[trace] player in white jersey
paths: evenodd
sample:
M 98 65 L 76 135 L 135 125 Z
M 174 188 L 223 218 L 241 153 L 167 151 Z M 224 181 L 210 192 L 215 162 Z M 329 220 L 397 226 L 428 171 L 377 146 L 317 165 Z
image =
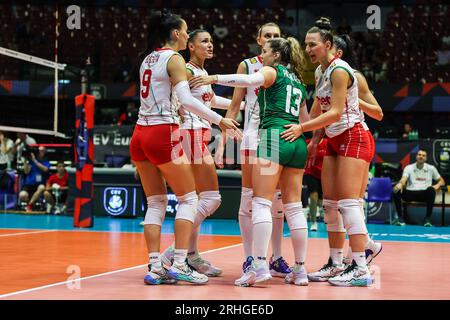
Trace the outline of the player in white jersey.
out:
M 307 32 L 305 40 L 306 51 L 313 63 L 320 62 L 321 72 L 316 80 L 316 93 L 315 104 L 320 106 L 322 113 L 306 123 L 291 127 L 284 135 L 299 135 L 306 132 L 324 128 L 328 138 L 327 152 L 323 162 L 322 177 L 328 176 L 333 178 L 322 179 L 325 215 L 324 219 L 326 223 L 329 234 L 330 253 L 331 257 L 326 265 L 318 271 L 308 275 L 311 281 L 328 281 L 331 285 L 344 286 L 367 286 L 373 283 L 365 256 L 365 246 L 367 238 L 367 230 L 358 200 L 363 179 L 366 163 L 371 161 L 370 152 L 370 140 L 360 121 L 357 80 L 348 64 L 332 54 L 333 44 L 333 37 L 330 31 L 314 27 Z M 343 248 L 345 240 L 345 230 L 348 233 L 352 250 L 353 263 L 344 270 L 343 259 Z M 342 213 L 342 220 L 338 218 Z
M 252 184 L 252 169 L 255 162 L 255 156 L 259 138 L 258 136 L 259 118 L 259 107 L 257 100 L 258 87 L 253 86 L 248 88 L 235 88 L 233 95 L 232 102 L 226 114 L 227 117 L 236 118 L 241 102 L 245 96 L 245 110 L 243 138 L 240 149 L 242 178 L 242 189 L 239 213 L 238 217 L 243 243 L 245 259 L 243 266 L 243 273 L 249 267 L 253 258 L 253 239 L 252 232 L 253 226 L 252 219 L 251 206 L 253 193 Z M 273 199 L 272 213 L 273 221 L 271 244 L 272 242 L 272 255 L 270 263 L 270 271 L 273 277 L 285 277 L 290 271 L 289 266 L 282 256 L 281 246 L 282 242 L 284 220 L 284 216 L 280 190 L 278 186 Z M 263 25 L 259 28 L 256 41 L 262 49 L 268 39 L 280 37 L 281 32 L 279 26 L 272 21 Z M 246 59 L 239 64 L 237 71 L 240 74 L 252 74 L 257 72 L 263 67 L 261 55 Z M 222 160 L 223 150 L 219 148 L 216 152 L 215 159 L 219 166 Z
M 370 154 L 372 159 L 375 153 L 375 141 L 365 121 L 364 113 L 366 113 L 372 118 L 381 121 L 383 117 L 382 109 L 373 95 L 369 88 L 366 80 L 363 74 L 357 70 L 353 69 L 354 74 L 358 81 L 358 92 L 360 112 L 360 119 L 364 128 L 368 133 L 371 144 L 371 149 Z M 334 47 L 333 54 L 340 58 L 345 58 L 348 63 L 352 66 L 355 66 L 352 47 L 352 42 L 348 35 L 333 36 Z M 382 244 L 378 242 L 374 242 L 367 234 L 366 253 L 367 262 L 368 264 L 382 251 Z M 361 188 L 359 201 L 361 206 L 362 213 L 364 214 L 364 196 L 366 191 L 368 180 L 368 175 L 370 164 L 367 163 Z M 351 249 L 350 247 L 344 260 L 344 264 L 351 264 Z
M 218 276 L 222 273 L 221 269 L 214 266 L 208 261 L 201 258 L 198 251 L 198 241 L 200 225 L 205 219 L 213 214 L 221 204 L 218 179 L 213 159 L 207 146 L 211 138 L 211 125 L 209 121 L 198 116 L 181 105 L 179 111 L 182 121 L 180 126 L 181 140 L 184 151 L 190 161 L 195 180 L 196 189 L 199 199 L 196 215 L 193 226 L 193 230 L 188 249 L 188 264 L 200 273 L 210 276 Z M 198 29 L 189 33 L 188 48 L 190 52 L 190 59 L 186 66 L 188 80 L 194 76 L 209 74 L 204 68 L 205 60 L 213 58 L 213 41 L 210 33 L 204 30 Z M 227 109 L 232 100 L 216 96 L 210 84 L 197 88 L 191 88 L 191 92 L 194 97 L 208 107 Z M 162 255 L 163 263 L 170 264 L 174 254 L 174 248 L 171 244 Z
M 140 90 L 141 104 L 139 112 L 139 118 L 130 143 L 131 158 L 137 168 L 147 199 L 148 207 L 144 221 L 144 231 L 149 257 L 149 271 L 143 280 L 147 284 L 173 283 L 178 280 L 202 284 L 208 282 L 208 277 L 193 270 L 186 262 L 188 247 L 197 211 L 198 198 L 195 189 L 195 181 L 191 166 L 179 142 L 179 132 L 178 127 L 179 117 L 177 112 L 178 106 L 177 99 L 187 109 L 220 126 L 221 130 L 232 129 L 239 135 L 235 120 L 224 118 L 212 111 L 192 96 L 187 82 L 185 61 L 177 52 L 185 49 L 188 41 L 187 24 L 180 16 L 165 11 L 152 13 L 147 53 L 140 67 Z M 175 221 L 175 239 L 174 262 L 167 271 L 161 264 L 160 246 L 161 229 L 167 206 L 166 181 L 177 197 L 179 203 Z

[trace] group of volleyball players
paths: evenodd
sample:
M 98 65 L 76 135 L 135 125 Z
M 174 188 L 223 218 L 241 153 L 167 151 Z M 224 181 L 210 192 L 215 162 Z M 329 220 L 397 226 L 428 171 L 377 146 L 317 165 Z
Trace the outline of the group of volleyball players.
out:
M 214 161 L 207 147 L 211 133 L 211 123 L 218 125 L 224 133 L 216 152 L 216 163 L 220 168 L 224 147 L 229 137 L 241 139 L 242 173 L 242 190 L 238 217 L 244 246 L 244 260 L 241 277 L 234 282 L 238 286 L 250 286 L 277 277 L 283 277 L 286 283 L 304 286 L 310 281 L 325 281 L 338 286 L 368 286 L 373 282 L 367 265 L 381 250 L 381 245 L 369 239 L 364 219 L 362 197 L 367 181 L 368 165 L 373 156 L 374 142 L 364 122 L 363 112 L 380 120 L 382 111 L 362 76 L 340 57 L 349 55 L 348 40 L 331 35 L 329 21 L 324 20 L 308 31 L 305 39 L 306 51 L 313 63 L 320 62 L 316 72 L 316 97 L 309 114 L 306 105 L 306 87 L 301 76 L 305 58 L 299 42 L 293 37 L 281 38 L 281 29 L 273 22 L 259 27 L 257 40 L 262 54 L 245 60 L 239 65 L 237 74 L 209 76 L 204 67 L 205 60 L 213 58 L 213 39 L 206 30 L 196 30 L 188 34 L 186 21 L 179 16 L 163 10 L 152 14 L 147 48 L 140 69 L 140 105 L 139 116 L 130 145 L 131 157 L 137 168 L 147 199 L 148 207 L 143 224 L 149 259 L 148 272 L 143 280 L 147 284 L 162 284 L 183 281 L 205 285 L 210 277 L 219 276 L 223 271 L 199 255 L 197 242 L 201 223 L 216 211 L 221 202 Z M 323 161 L 322 177 L 323 199 L 330 249 L 329 262 L 316 272 L 308 274 L 305 267 L 308 233 L 307 224 L 301 201 L 302 180 L 307 158 L 313 162 L 315 150 L 325 131 L 328 138 L 327 152 Z M 166 182 L 178 198 L 178 206 L 174 227 L 175 241 L 162 254 L 160 246 L 161 229 L 167 205 Z M 285 216 L 289 228 L 295 260 L 291 268 L 283 258 L 281 247 Z M 215 83 L 235 87 L 232 100 L 217 96 L 210 86 Z M 243 133 L 239 130 L 235 118 L 243 106 L 245 114 Z M 349 261 L 344 260 L 343 251 L 346 232 L 350 240 Z M 187 48 L 191 54 L 187 63 L 178 52 Z M 308 147 L 303 133 L 315 131 Z M 226 117 L 222 117 L 210 108 L 227 109 Z M 268 243 L 272 241 L 272 256 L 267 263 Z

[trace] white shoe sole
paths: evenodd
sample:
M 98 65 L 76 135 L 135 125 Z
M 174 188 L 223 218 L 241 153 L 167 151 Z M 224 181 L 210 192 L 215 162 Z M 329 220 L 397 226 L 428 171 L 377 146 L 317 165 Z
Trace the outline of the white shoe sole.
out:
M 252 286 L 252 285 L 256 283 L 256 274 L 254 271 L 250 271 L 249 276 L 247 279 L 243 280 L 241 280 L 242 276 L 241 278 L 236 280 L 235 282 L 235 286 L 246 287 Z
M 257 277 L 256 276 L 255 283 L 261 283 L 269 280 L 273 278 L 272 277 L 270 274 L 264 274 L 263 276 Z
M 270 275 L 273 277 L 285 278 L 289 273 L 283 273 L 275 271 L 272 268 L 270 271 Z

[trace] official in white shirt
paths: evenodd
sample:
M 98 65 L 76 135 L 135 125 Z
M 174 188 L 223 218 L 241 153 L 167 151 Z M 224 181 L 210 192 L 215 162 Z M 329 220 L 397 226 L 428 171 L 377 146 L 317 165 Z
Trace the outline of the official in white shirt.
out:
M 424 226 L 432 226 L 430 219 L 432 212 L 436 194 L 440 187 L 445 185 L 445 181 L 440 175 L 434 166 L 426 163 L 427 157 L 427 152 L 424 150 L 419 150 L 416 157 L 416 162 L 405 167 L 401 180 L 394 187 L 394 199 L 398 215 L 395 224 L 400 225 L 404 225 L 404 218 L 406 215 L 406 208 L 402 208 L 401 199 L 408 202 L 412 201 L 425 202 L 427 207 L 426 216 L 424 222 Z M 433 185 L 433 181 L 437 181 L 437 183 Z

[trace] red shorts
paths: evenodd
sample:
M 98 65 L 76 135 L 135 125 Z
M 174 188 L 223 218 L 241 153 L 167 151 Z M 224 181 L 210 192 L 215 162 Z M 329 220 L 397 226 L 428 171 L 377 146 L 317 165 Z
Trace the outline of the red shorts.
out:
M 136 125 L 130 143 L 130 153 L 132 161 L 142 161 L 147 160 L 156 165 L 164 164 L 177 159 L 183 155 L 183 150 L 180 143 L 180 135 L 179 126 L 175 124 L 162 124 L 160 125 L 144 126 Z
M 240 151 L 242 156 L 248 157 L 252 156 L 253 158 L 256 154 L 256 150 L 244 149 Z
M 371 160 L 372 160 L 375 154 L 375 142 L 374 138 L 372 134 L 369 130 L 365 131 L 367 132 L 369 137 L 370 143 L 370 148 L 371 146 L 370 152 Z
M 191 163 L 196 163 L 198 159 L 201 159 L 210 154 L 208 147 L 207 147 L 211 139 L 211 130 L 204 128 L 200 129 L 184 129 L 180 130 L 181 134 L 181 142 L 184 152 L 187 156 Z
M 347 130 L 341 134 L 332 138 L 328 138 L 328 142 L 327 147 L 326 156 L 337 156 L 350 157 L 360 159 L 370 163 L 372 159 L 372 148 L 369 136 L 368 131 L 365 131 L 363 127 L 360 123 L 356 123 L 352 128 Z

